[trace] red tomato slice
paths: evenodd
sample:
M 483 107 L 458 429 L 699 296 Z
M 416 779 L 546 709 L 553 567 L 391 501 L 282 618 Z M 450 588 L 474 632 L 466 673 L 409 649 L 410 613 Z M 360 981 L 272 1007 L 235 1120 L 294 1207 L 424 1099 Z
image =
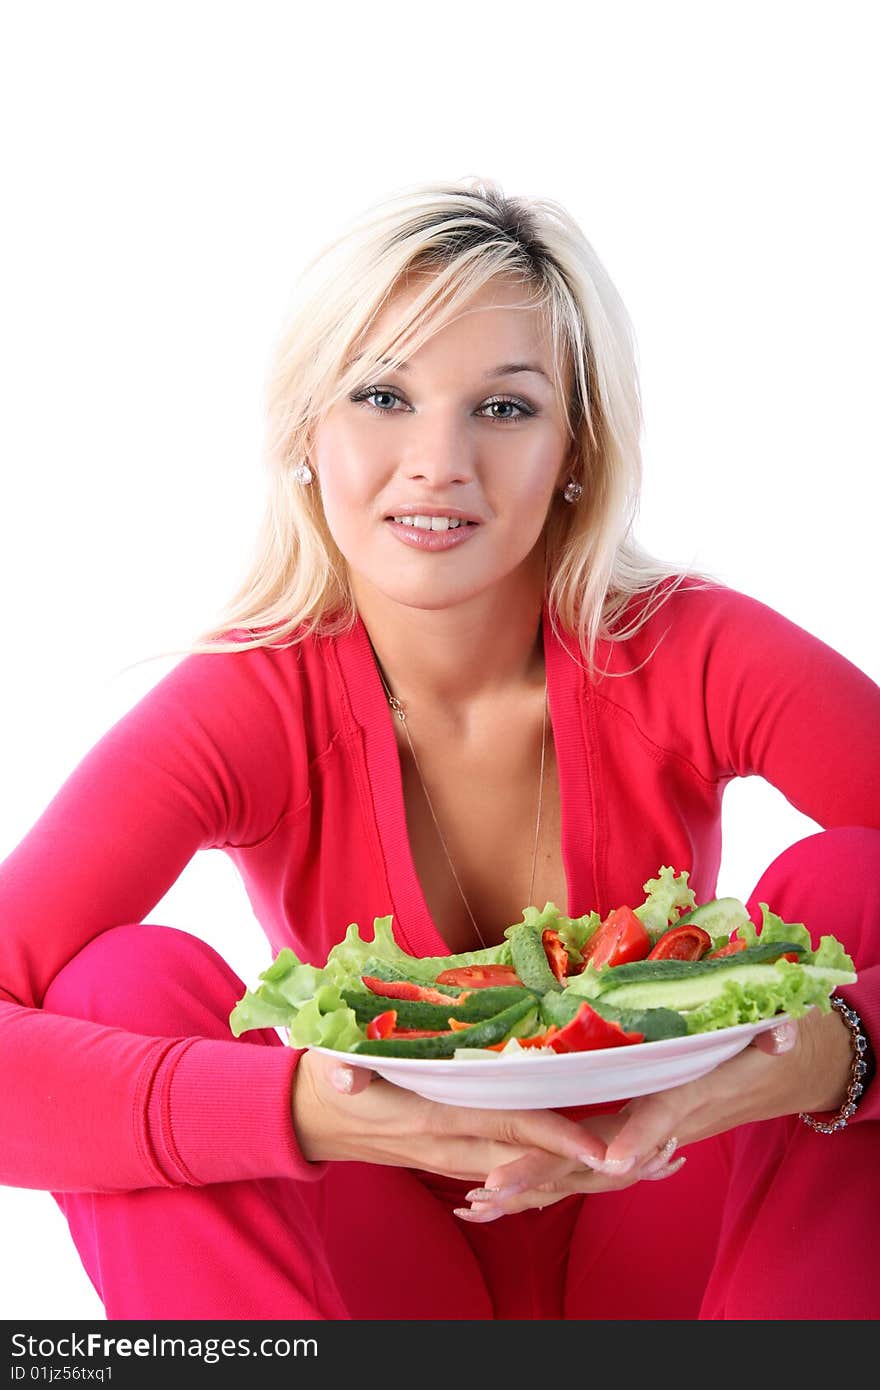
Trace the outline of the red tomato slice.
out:
M 607 965 L 612 966 L 645 959 L 651 948 L 650 938 L 642 922 L 627 905 L 612 910 L 593 937 L 582 950 L 584 960 L 596 968 Z
M 439 985 L 454 985 L 466 988 L 473 988 L 505 986 L 523 986 L 512 965 L 488 964 L 452 968 L 441 972 L 436 978 L 435 983 Z
M 705 955 L 712 945 L 712 938 L 706 931 L 695 925 L 687 925 L 667 931 L 663 934 L 649 953 L 647 960 L 668 959 L 690 961 L 697 961 Z
M 542 931 L 542 943 L 551 969 L 557 981 L 563 984 L 569 973 L 569 959 L 568 952 L 558 932 L 549 928 Z

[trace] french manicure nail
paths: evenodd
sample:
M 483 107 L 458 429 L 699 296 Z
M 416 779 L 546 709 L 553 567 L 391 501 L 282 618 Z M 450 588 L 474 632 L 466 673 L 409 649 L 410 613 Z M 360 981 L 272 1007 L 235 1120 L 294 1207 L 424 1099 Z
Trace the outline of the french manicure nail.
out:
M 597 1159 L 592 1155 L 584 1153 L 578 1155 L 579 1160 L 593 1170 L 607 1176 L 621 1176 L 629 1171 L 635 1164 L 635 1157 L 631 1156 L 623 1159 Z
M 455 1215 L 461 1219 L 478 1223 L 489 1222 L 505 1214 L 501 1211 L 492 1207 L 487 1203 L 483 1203 L 475 1209 L 465 1208 L 453 1209 Z
M 528 1184 L 522 1182 L 501 1187 L 476 1188 L 465 1194 L 466 1200 L 470 1202 L 477 1202 L 482 1203 L 494 1201 L 498 1202 L 517 1195 L 526 1190 Z
M 794 1047 L 796 1039 L 796 1027 L 790 1023 L 786 1023 L 771 1029 L 771 1038 L 778 1053 L 786 1052 Z
M 649 1173 L 646 1171 L 641 1175 L 649 1181 L 654 1181 L 661 1180 L 670 1176 L 679 1171 L 687 1161 L 686 1157 L 682 1155 L 673 1162 L 660 1169 L 660 1170 Z
M 677 1138 L 671 1137 L 652 1159 L 643 1166 L 642 1177 L 650 1176 L 654 1173 L 659 1171 L 668 1163 L 676 1149 L 678 1144 Z

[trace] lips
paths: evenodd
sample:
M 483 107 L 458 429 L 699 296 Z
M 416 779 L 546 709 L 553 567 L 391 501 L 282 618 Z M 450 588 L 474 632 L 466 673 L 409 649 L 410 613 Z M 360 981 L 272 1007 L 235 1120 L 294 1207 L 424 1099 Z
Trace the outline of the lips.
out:
M 445 550 L 459 546 L 475 536 L 476 532 L 480 527 L 476 524 L 469 525 L 462 523 L 454 527 L 444 525 L 441 529 L 425 528 L 387 518 L 384 523 L 402 544 L 426 551 Z

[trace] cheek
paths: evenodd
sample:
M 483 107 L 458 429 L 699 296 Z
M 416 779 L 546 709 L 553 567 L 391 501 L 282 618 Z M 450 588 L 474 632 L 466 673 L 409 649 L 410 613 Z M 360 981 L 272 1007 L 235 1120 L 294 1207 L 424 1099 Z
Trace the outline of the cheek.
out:
M 344 440 L 331 438 L 323 441 L 315 449 L 313 454 L 324 513 L 331 530 L 350 530 L 369 504 L 371 492 L 371 468 L 362 451 Z
M 532 461 L 529 467 L 523 470 L 516 492 L 516 512 L 522 525 L 539 531 L 543 525 L 553 498 L 560 468 L 558 452 L 548 451 Z

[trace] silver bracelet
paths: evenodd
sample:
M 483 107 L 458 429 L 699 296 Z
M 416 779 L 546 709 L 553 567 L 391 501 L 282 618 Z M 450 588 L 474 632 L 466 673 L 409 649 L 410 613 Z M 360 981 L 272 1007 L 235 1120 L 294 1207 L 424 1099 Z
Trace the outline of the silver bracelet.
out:
M 835 996 L 830 999 L 831 1007 L 839 1013 L 849 1029 L 852 1052 L 852 1064 L 846 1096 L 837 1114 L 828 1121 L 819 1120 L 807 1113 L 799 1112 L 799 1119 L 812 1129 L 823 1134 L 831 1134 L 845 1127 L 855 1111 L 865 1088 L 868 1063 L 866 1055 L 868 1050 L 868 1039 L 862 1030 L 860 1016 L 840 998 Z

